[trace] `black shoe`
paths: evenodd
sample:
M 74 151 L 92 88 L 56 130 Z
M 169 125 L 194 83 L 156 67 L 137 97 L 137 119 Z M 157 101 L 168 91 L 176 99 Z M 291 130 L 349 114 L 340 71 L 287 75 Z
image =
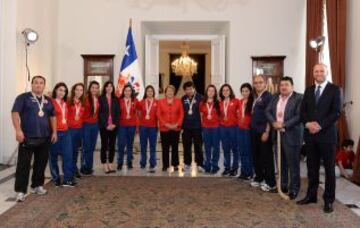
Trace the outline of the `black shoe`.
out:
M 229 176 L 231 172 L 229 169 L 225 169 L 221 175 L 224 176 Z
M 58 180 L 54 181 L 55 188 L 56 187 L 60 187 L 61 185 L 61 181 L 59 180 Z
M 311 198 L 310 198 L 306 196 L 305 198 L 301 200 L 296 202 L 296 204 L 300 205 L 304 205 L 312 203 L 317 203 L 317 199 Z
M 281 188 L 282 192 L 284 193 L 288 193 L 288 188 Z
M 210 172 L 210 174 L 214 174 L 212 175 L 218 174 L 216 173 L 220 170 L 218 169 L 212 169 Z
M 332 203 L 326 203 L 325 201 L 324 210 L 323 208 L 324 213 L 332 213 L 333 211 L 333 207 Z
M 77 171 L 74 176 L 75 178 L 80 179 L 81 179 L 82 176 L 80 175 L 79 171 Z
M 117 170 L 120 171 L 122 170 L 122 164 L 118 164 L 117 166 Z
M 175 168 L 174 166 L 174 172 L 180 171 L 179 170 L 178 166 L 177 165 Z
M 76 185 L 76 183 L 72 181 L 64 181 L 62 185 L 64 187 L 75 187 Z
M 297 196 L 297 193 L 290 192 L 288 195 L 289 195 L 290 200 L 295 200 Z
M 90 176 L 94 173 L 93 172 L 92 170 L 86 171 L 88 170 L 85 170 L 81 172 L 82 176 Z
M 127 168 L 129 169 L 133 169 L 133 167 L 132 162 L 128 162 L 130 163 L 127 163 Z
M 167 167 L 163 167 L 162 170 L 164 172 L 166 172 L 168 168 Z
M 234 169 L 230 171 L 229 175 L 230 177 L 234 177 L 237 176 L 238 171 L 236 170 L 238 169 Z
M 141 169 L 145 169 L 147 167 L 145 165 L 141 165 L 140 167 Z
M 238 179 L 244 180 L 247 181 L 251 180 L 251 176 L 239 175 Z

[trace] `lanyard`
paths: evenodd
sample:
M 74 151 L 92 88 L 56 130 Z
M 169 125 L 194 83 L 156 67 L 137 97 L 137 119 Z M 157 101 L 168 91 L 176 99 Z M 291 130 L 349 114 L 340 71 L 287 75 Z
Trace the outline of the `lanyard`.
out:
M 126 117 L 128 119 L 130 119 L 130 114 L 131 104 L 131 100 L 127 98 L 124 99 L 125 104 L 126 114 L 127 114 Z
M 149 119 L 150 117 L 150 112 L 153 105 L 154 99 L 150 100 L 151 99 L 146 99 L 145 102 L 146 113 L 146 117 L 144 118 Z
M 225 99 L 223 103 L 224 113 L 225 119 L 227 119 L 228 109 L 230 103 L 230 99 L 226 100 Z
M 39 108 L 38 116 L 41 117 L 45 116 L 44 115 L 43 107 L 44 105 L 44 95 L 41 95 L 41 102 L 39 102 L 39 101 L 34 93 L 32 93 L 32 95 L 37 104 Z
M 61 110 L 62 116 L 62 123 L 65 124 L 66 122 L 66 105 L 64 101 L 61 105 L 61 101 L 59 101 L 56 99 L 55 99 Z

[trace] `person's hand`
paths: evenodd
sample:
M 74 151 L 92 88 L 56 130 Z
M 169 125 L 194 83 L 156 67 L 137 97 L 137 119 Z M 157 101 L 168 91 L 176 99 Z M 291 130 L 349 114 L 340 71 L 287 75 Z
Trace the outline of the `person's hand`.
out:
M 166 127 L 171 130 L 173 126 L 172 124 L 166 123 L 165 126 Z
M 261 141 L 264 142 L 266 142 L 268 140 L 269 136 L 269 132 L 265 131 L 262 135 L 261 137 Z
M 20 143 L 24 142 L 25 137 L 22 131 L 23 130 L 18 130 L 20 131 L 16 131 L 16 140 Z
M 107 130 L 111 131 L 115 129 L 116 126 L 113 124 L 111 124 L 107 126 Z
M 57 134 L 56 132 L 53 132 L 51 136 L 51 143 L 53 143 L 53 144 L 57 142 L 58 139 Z
M 308 129 L 311 134 L 315 134 L 319 132 L 321 129 L 320 125 L 316 122 L 309 122 L 306 124 L 306 128 L 308 128 Z
M 274 122 L 272 125 L 274 129 L 279 130 L 283 128 L 283 124 L 279 122 Z

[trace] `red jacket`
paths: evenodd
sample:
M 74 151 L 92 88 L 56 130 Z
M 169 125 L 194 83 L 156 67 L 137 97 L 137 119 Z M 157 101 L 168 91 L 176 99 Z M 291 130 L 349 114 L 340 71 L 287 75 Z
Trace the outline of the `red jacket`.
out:
M 158 102 L 155 98 L 153 101 L 152 107 L 151 107 L 149 115 L 150 119 L 146 119 L 146 107 L 145 102 L 148 102 L 148 106 L 150 102 L 149 101 L 145 99 L 143 99 L 137 103 L 137 109 L 139 112 L 139 125 L 145 127 L 157 127 L 158 123 L 157 113 L 158 103 Z
M 86 97 L 85 100 L 84 105 L 84 109 L 83 122 L 85 123 L 89 123 L 93 124 L 98 122 L 99 106 L 99 97 L 97 100 L 95 109 L 95 113 L 93 113 L 91 112 L 91 108 L 88 97 Z
M 81 104 L 81 102 L 75 103 L 74 104 L 74 105 L 70 105 L 70 102 L 67 102 L 68 114 L 68 124 L 69 128 L 73 128 L 77 129 L 82 128 L 83 124 L 84 111 L 85 111 L 84 105 Z M 79 119 L 77 120 L 75 119 L 76 113 L 76 109 L 75 104 L 76 105 L 80 106 L 79 117 Z
M 245 110 L 246 106 L 244 106 L 244 99 L 240 99 L 238 102 L 238 125 L 240 129 L 249 130 L 250 128 L 251 118 L 251 114 L 247 113 L 245 113 Z
M 63 100 L 61 100 L 60 104 L 54 99 L 52 99 L 52 101 L 54 108 L 56 117 L 57 129 L 59 131 L 64 131 L 68 130 L 68 124 L 67 119 L 68 121 L 68 108 L 67 110 L 66 102 Z M 65 115 L 64 117 L 62 111 L 61 106 L 65 106 Z M 65 121 L 65 122 L 62 121 L 66 120 Z
M 169 131 L 169 129 L 164 125 L 167 124 L 176 124 L 178 125 L 175 131 L 180 131 L 181 129 L 182 124 L 184 116 L 183 106 L 181 100 L 177 98 L 174 97 L 172 103 L 168 104 L 167 98 L 164 98 L 158 101 L 157 118 L 158 116 L 159 122 L 160 131 L 163 132 Z
M 126 109 L 125 100 L 124 98 L 119 98 L 120 110 L 120 117 L 119 124 L 122 126 L 137 126 L 138 123 L 137 120 L 136 108 L 138 100 L 136 98 L 130 101 L 131 102 L 130 113 L 130 117 L 131 118 L 127 119 L 127 113 Z
M 227 119 L 225 119 L 224 107 L 224 103 L 222 100 L 220 103 L 220 114 L 221 112 L 220 119 L 220 125 L 224 127 L 233 127 L 238 125 L 237 115 L 238 107 L 238 100 L 235 98 L 228 101 L 230 102 L 228 107 L 227 114 Z
M 206 102 L 201 101 L 199 105 L 199 109 L 201 116 L 201 123 L 203 128 L 215 128 L 219 126 L 220 121 L 218 112 L 214 106 L 213 107 L 211 110 L 211 112 L 209 114 L 208 109 L 206 103 L 210 104 L 209 105 L 210 108 L 213 102 L 209 103 L 209 102 L 204 103 Z M 208 117 L 211 116 L 211 118 Z

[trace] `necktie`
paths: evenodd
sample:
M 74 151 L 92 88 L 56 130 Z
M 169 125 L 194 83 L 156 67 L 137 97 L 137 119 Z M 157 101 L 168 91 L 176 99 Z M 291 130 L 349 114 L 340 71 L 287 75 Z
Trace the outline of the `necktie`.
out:
M 317 88 L 315 92 L 315 98 L 316 104 L 317 104 L 320 97 L 321 86 L 319 86 L 321 85 L 317 86 Z

